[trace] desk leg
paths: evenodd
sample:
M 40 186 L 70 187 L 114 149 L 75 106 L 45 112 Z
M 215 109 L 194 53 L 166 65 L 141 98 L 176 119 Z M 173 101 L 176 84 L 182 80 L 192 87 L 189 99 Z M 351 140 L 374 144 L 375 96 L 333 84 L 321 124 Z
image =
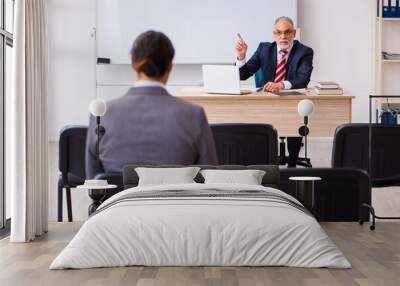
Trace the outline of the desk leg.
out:
M 94 212 L 95 212 L 102 202 L 103 198 L 105 197 L 105 193 L 106 193 L 104 189 L 89 189 L 88 192 L 89 196 L 93 201 L 93 202 L 88 208 L 88 212 L 89 216 Z

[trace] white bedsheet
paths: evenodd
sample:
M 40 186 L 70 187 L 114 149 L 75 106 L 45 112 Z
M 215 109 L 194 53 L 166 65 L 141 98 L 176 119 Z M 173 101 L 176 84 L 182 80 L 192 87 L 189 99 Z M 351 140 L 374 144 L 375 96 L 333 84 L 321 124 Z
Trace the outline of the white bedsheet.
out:
M 135 265 L 156 266 L 192 266 L 196 265 L 233 266 L 281 266 L 351 268 L 350 264 L 341 252 L 330 239 L 314 218 L 289 205 L 258 199 L 236 199 L 228 198 L 219 198 L 151 199 L 138 201 L 125 201 L 111 206 L 88 219 L 72 240 L 51 264 L 50 269 L 104 267 Z M 131 188 L 112 197 L 99 207 L 103 208 L 127 193 L 151 190 L 201 190 L 205 188 L 223 188 L 227 190 L 264 190 L 294 199 L 279 190 L 253 185 L 207 184 L 186 184 L 182 185 L 151 186 Z

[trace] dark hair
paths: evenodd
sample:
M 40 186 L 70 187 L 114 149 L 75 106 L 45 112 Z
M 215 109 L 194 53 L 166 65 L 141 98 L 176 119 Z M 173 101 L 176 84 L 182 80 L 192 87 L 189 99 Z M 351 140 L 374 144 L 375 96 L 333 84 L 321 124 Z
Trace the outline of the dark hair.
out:
M 132 46 L 131 53 L 131 60 L 133 68 L 138 72 L 142 72 L 149 77 L 159 78 L 163 76 L 172 62 L 175 52 L 173 45 L 169 38 L 164 34 L 160 32 L 150 30 L 139 35 L 135 40 Z

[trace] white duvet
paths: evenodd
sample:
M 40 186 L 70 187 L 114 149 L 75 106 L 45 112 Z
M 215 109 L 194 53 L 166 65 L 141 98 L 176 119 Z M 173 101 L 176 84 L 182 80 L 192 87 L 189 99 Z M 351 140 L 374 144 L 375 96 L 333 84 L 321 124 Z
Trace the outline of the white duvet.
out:
M 72 240 L 50 265 L 50 269 L 106 267 L 135 265 L 156 266 L 270 266 L 317 267 L 350 268 L 350 264 L 313 217 L 288 204 L 254 198 L 215 198 L 211 197 L 159 198 L 125 201 L 113 204 L 116 200 L 133 192 L 176 190 L 201 190 L 213 188 L 230 191 L 247 190 L 259 190 L 283 196 L 297 202 L 293 198 L 278 190 L 255 185 L 209 184 L 170 185 L 132 188 L 117 194 L 103 203 L 99 208 L 103 210 L 88 219 Z

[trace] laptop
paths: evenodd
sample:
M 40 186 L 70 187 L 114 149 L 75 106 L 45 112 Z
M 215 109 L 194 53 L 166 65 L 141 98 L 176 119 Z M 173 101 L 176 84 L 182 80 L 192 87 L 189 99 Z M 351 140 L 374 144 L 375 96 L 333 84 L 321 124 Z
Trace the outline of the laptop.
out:
M 225 94 L 236 94 L 236 95 L 252 93 L 252 90 L 240 90 L 240 82 L 239 69 L 237 66 L 229 65 L 203 65 L 202 68 L 203 73 L 203 77 L 204 91 L 208 93 Z

